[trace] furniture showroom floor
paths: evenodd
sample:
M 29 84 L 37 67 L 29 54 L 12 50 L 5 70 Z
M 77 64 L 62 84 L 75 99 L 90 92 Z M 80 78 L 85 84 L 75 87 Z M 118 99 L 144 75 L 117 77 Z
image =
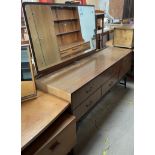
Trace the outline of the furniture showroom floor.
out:
M 125 89 L 123 85 L 118 84 L 103 98 L 100 101 L 79 124 L 77 133 L 78 141 L 77 147 L 75 149 L 75 154 L 78 155 L 133 155 L 134 153 L 134 85 L 133 81 L 128 81 L 127 84 L 127 88 Z

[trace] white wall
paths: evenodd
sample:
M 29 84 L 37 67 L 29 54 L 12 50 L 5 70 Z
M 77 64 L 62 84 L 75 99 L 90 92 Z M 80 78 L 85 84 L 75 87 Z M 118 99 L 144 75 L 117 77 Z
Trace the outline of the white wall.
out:
M 109 0 L 99 0 L 99 4 L 98 5 L 100 10 L 103 10 L 107 12 L 109 9 Z

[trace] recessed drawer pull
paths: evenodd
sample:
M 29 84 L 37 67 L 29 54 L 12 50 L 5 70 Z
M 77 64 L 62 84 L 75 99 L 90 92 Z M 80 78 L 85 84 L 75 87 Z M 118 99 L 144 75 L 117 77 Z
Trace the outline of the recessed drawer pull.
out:
M 112 86 L 113 82 L 112 80 L 111 83 L 110 82 L 109 86 Z
M 80 47 L 76 47 L 72 48 L 72 50 L 75 50 L 79 48 Z
M 92 106 L 90 105 L 94 102 L 91 100 L 90 99 L 89 104 L 86 104 L 86 107 Z
M 49 149 L 52 151 L 56 149 L 60 144 L 57 140 L 56 142 L 51 145 Z
M 86 93 L 87 93 L 91 92 L 93 87 L 91 86 L 87 91 L 86 89 Z

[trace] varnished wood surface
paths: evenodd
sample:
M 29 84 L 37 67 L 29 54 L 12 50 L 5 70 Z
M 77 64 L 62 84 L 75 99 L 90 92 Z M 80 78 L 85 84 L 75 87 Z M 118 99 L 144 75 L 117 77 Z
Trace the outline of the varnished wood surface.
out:
M 60 51 L 61 51 L 73 48 L 73 47 L 81 45 L 85 42 L 82 41 L 78 41 L 80 42 L 75 42 L 68 45 L 64 45 L 60 47 Z
M 32 97 L 32 99 L 35 95 L 36 97 L 37 91 L 36 93 L 35 83 L 32 81 L 21 81 L 21 94 L 22 100 L 23 102 L 24 98 L 28 98 L 28 99 Z
M 134 33 L 133 29 L 130 29 L 129 27 L 129 29 L 126 27 L 122 28 L 115 28 L 114 30 L 113 45 L 118 47 L 122 47 L 131 48 L 134 46 L 133 43 L 134 37 Z
M 37 84 L 38 88 L 44 91 L 55 95 L 61 97 L 67 101 L 71 101 L 71 94 L 73 93 L 80 88 L 96 77 L 107 69 L 114 64 L 130 53 L 131 51 L 130 49 L 126 49 L 113 47 L 109 47 L 107 48 L 94 54 L 79 61 L 54 73 L 48 75 L 37 80 Z
M 62 100 L 56 97 L 49 94 L 46 94 L 40 91 L 38 91 L 38 97 L 35 99 L 27 101 L 22 103 L 21 108 L 21 148 L 24 149 L 27 145 L 44 131 L 65 109 L 69 106 L 69 102 Z
M 39 70 L 42 70 L 48 66 L 50 66 L 59 61 L 60 61 L 60 55 L 58 52 L 58 46 L 55 34 L 54 23 L 52 20 L 53 18 L 50 6 L 40 5 L 27 5 L 26 8 L 27 18 L 28 16 L 28 22 L 31 34 L 34 50 L 37 61 L 37 63 Z
M 38 137 L 27 147 L 22 151 L 22 155 L 52 155 L 50 154 L 54 155 L 67 154 L 68 151 L 72 149 L 76 142 L 76 121 L 75 116 L 71 115 L 67 113 L 64 113 L 51 125 Z M 58 146 L 54 147 L 56 143 L 57 145 Z M 66 138 L 70 137 L 69 139 Z M 67 141 L 65 140 L 67 139 Z M 52 148 L 54 149 L 51 149 Z
M 110 46 L 113 47 L 113 40 L 113 39 L 106 42 L 106 46 Z
M 118 28 L 129 29 L 134 29 L 134 25 L 132 24 L 110 24 L 110 26 L 106 27 L 104 27 L 103 35 L 109 33 L 113 32 L 114 30 L 114 28 Z M 102 32 L 102 30 L 98 30 L 97 33 L 97 34 L 101 34 Z

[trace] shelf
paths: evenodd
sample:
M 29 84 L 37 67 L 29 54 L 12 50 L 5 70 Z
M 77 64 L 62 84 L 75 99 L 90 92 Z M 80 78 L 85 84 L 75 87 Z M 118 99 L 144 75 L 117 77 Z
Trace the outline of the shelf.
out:
M 79 32 L 81 30 L 73 30 L 75 31 L 64 32 L 56 34 L 58 36 L 67 34 L 72 33 Z
M 80 20 L 77 18 L 72 18 L 70 19 L 57 19 L 53 21 L 56 22 L 60 22 L 69 21 L 76 20 Z

